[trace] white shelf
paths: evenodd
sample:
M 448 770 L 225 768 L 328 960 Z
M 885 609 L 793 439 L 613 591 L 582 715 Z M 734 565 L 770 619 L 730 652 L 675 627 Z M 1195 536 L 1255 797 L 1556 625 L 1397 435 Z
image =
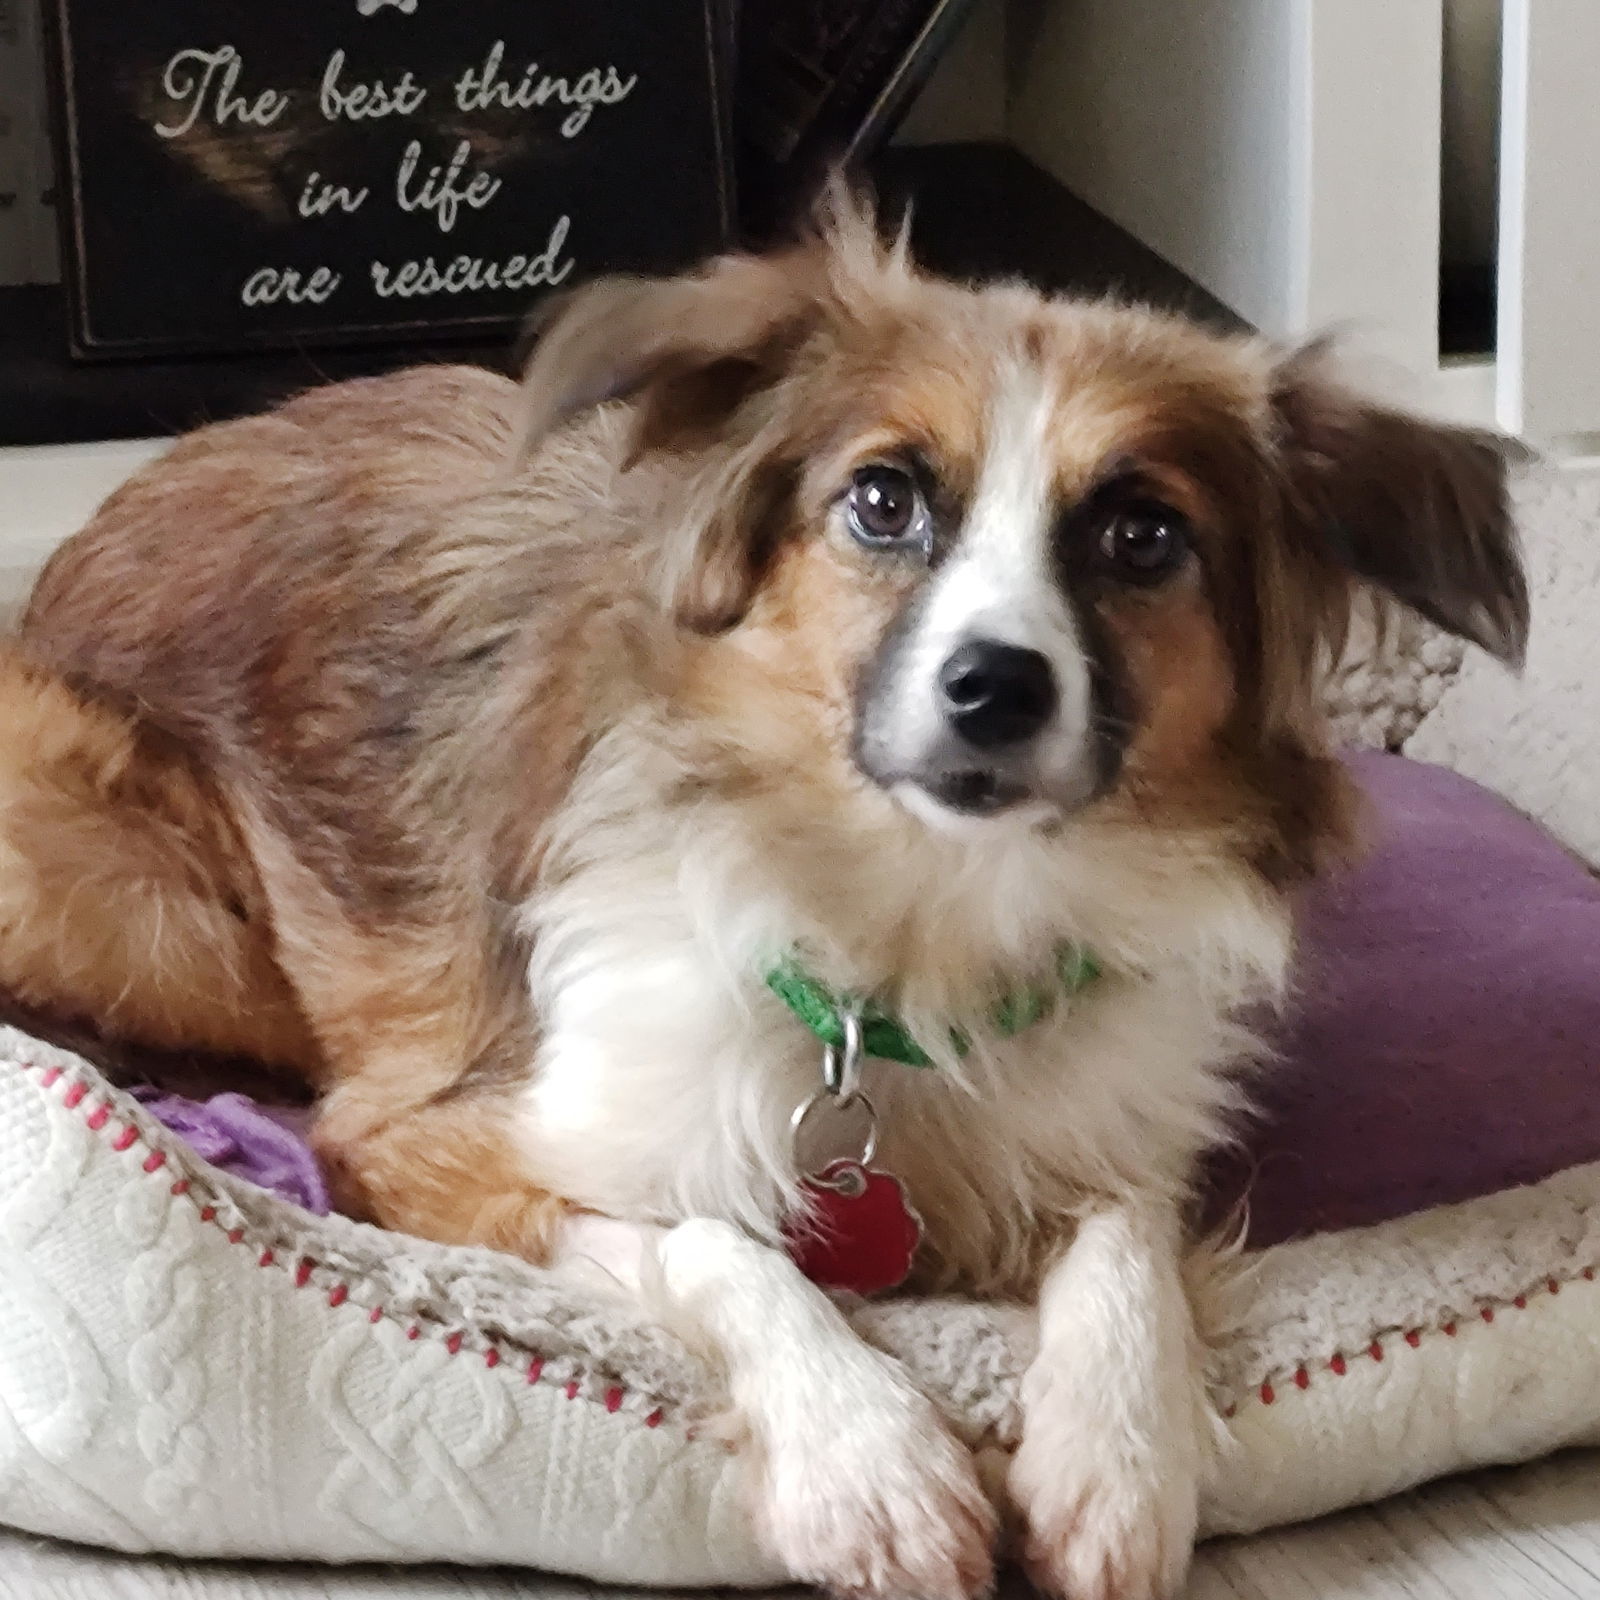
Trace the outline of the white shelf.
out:
M 111 441 L 51 446 L 0 448 L 0 606 L 15 604 L 32 576 L 56 545 L 83 525 L 102 500 L 132 472 L 166 448 L 170 440 Z

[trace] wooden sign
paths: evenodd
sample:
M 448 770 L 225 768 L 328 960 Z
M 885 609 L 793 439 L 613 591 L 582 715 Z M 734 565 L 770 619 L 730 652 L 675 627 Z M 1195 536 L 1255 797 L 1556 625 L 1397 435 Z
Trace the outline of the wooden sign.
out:
M 724 114 L 725 0 L 54 0 L 63 208 L 75 352 L 87 355 L 226 350 L 508 331 L 542 294 L 603 270 L 673 270 L 726 242 L 730 204 Z

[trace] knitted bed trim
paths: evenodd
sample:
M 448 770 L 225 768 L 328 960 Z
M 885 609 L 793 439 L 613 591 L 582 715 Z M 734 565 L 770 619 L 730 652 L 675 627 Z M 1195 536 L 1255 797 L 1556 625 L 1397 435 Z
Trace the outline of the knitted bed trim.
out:
M 548 1383 L 655 1427 L 668 1418 L 685 1423 L 721 1404 L 712 1375 L 693 1354 L 604 1294 L 589 1295 L 497 1252 L 447 1248 L 336 1217 L 319 1218 L 210 1167 L 84 1062 L 10 1029 L 0 1029 L 0 1058 L 10 1058 L 143 1174 L 161 1173 L 202 1226 L 215 1229 L 255 1265 L 373 1325 L 386 1321 L 525 1383 Z M 1578 1282 L 1594 1284 L 1600 1265 L 1600 1162 L 1566 1171 L 1542 1183 L 1366 1229 L 1293 1243 L 1218 1264 L 1200 1301 L 1212 1349 L 1209 1371 L 1214 1397 L 1224 1415 L 1347 1376 L 1358 1364 L 1402 1360 L 1429 1339 L 1455 1339 L 1465 1321 L 1490 1325 Z M 1025 1307 L 940 1299 L 888 1301 L 857 1307 L 852 1318 L 862 1334 L 901 1359 L 950 1412 L 969 1441 L 1011 1446 L 1019 1435 L 1018 1386 L 1034 1346 Z
M 449 1356 L 480 1358 L 489 1370 L 505 1365 L 526 1382 L 558 1385 L 568 1399 L 598 1398 L 608 1412 L 632 1410 L 652 1429 L 663 1421 L 664 1405 L 656 1395 L 628 1386 L 606 1367 L 604 1346 L 594 1352 L 600 1365 L 587 1365 L 588 1346 L 562 1350 L 564 1341 L 547 1315 L 516 1339 L 464 1307 L 457 1279 L 447 1289 L 403 1288 L 397 1274 L 357 1270 L 350 1252 L 314 1235 L 317 1230 L 272 1225 L 250 1211 L 223 1175 L 190 1157 L 183 1145 L 157 1134 L 158 1125 L 130 1114 L 130 1102 L 111 1096 L 86 1073 L 42 1060 L 23 1060 L 22 1069 L 39 1074 L 40 1088 L 59 1093 L 63 1108 L 80 1112 L 85 1125 L 145 1174 L 171 1176 L 169 1194 L 188 1203 L 199 1226 L 214 1229 L 259 1269 L 279 1273 L 296 1289 L 325 1296 L 329 1309 L 348 1308 L 374 1326 L 389 1320 L 401 1328 L 407 1341 L 427 1339 L 441 1343 Z M 526 1332 L 540 1333 L 539 1349 L 526 1342 Z
M 215 1229 L 262 1268 L 282 1273 L 296 1288 L 320 1293 L 373 1321 L 389 1319 L 421 1337 L 442 1339 L 453 1353 L 474 1352 L 495 1366 L 489 1352 L 514 1350 L 541 1364 L 536 1379 L 606 1395 L 620 1388 L 640 1415 L 678 1406 L 705 1390 L 709 1379 L 689 1352 L 640 1318 L 629 1317 L 604 1293 L 586 1294 L 567 1280 L 557 1290 L 548 1275 L 496 1251 L 442 1246 L 335 1216 L 319 1217 L 212 1167 L 83 1060 L 7 1027 L 0 1027 L 0 1071 L 21 1067 L 143 1172 L 170 1175 L 171 1191 L 191 1204 L 198 1222 Z

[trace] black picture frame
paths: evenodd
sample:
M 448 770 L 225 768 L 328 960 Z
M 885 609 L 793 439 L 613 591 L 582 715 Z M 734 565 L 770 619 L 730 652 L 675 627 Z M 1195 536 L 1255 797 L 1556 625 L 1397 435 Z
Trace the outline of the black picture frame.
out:
M 856 170 L 885 144 L 973 6 L 974 0 L 745 0 L 740 9 L 735 80 L 736 156 L 742 228 L 755 241 L 788 225 L 811 198 L 831 168 Z
M 473 0 L 283 0 L 271 11 L 250 0 L 172 0 L 153 10 L 121 0 L 46 0 L 71 355 L 86 360 L 510 338 L 546 286 L 532 268 L 558 214 L 570 220 L 567 286 L 599 271 L 674 271 L 731 242 L 736 226 L 730 102 L 735 0 Z M 573 86 L 582 71 L 615 58 L 620 81 L 635 76 L 645 93 L 596 105 L 579 138 L 563 140 L 550 131 L 559 98 L 530 110 L 489 107 L 476 122 L 447 88 L 496 39 L 506 42 L 504 76 L 510 83 L 532 58 Z M 153 129 L 181 126 L 187 103 L 170 94 L 185 81 L 159 76 L 176 39 L 192 36 L 205 56 L 225 40 L 238 58 L 266 69 L 254 82 L 242 73 L 234 91 L 248 106 L 263 82 L 296 101 L 279 125 L 258 130 L 232 122 L 158 140 Z M 423 142 L 412 193 L 471 141 L 473 170 L 491 172 L 504 186 L 480 213 L 461 206 L 453 238 L 429 228 L 427 213 L 397 214 L 397 163 L 410 138 Z M 415 114 L 318 121 L 319 68 L 345 48 L 352 82 L 394 81 L 407 70 L 428 94 Z M 318 259 L 340 280 L 324 303 L 230 305 L 253 261 L 285 264 L 305 291 Z M 312 173 L 371 197 L 358 215 L 296 214 L 286 208 Z M 449 279 L 445 262 L 525 263 L 522 284 L 467 270 Z M 390 295 L 413 287 L 417 298 L 377 302 L 384 265 Z M 404 280 L 404 265 L 433 258 L 439 270 Z M 155 219 L 143 227 L 130 196 Z

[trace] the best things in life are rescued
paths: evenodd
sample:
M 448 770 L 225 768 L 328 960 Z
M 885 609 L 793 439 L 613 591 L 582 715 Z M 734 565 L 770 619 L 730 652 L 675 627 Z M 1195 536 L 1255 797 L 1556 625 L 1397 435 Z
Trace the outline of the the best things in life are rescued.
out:
M 473 162 L 471 141 L 461 137 L 442 158 L 414 137 L 401 148 L 387 193 L 341 183 L 336 175 L 313 171 L 305 178 L 295 203 L 297 214 L 308 221 L 355 215 L 370 205 L 387 204 L 432 223 L 446 237 L 464 216 L 490 207 L 502 191 L 504 180 Z M 532 61 L 517 76 L 505 73 L 505 42 L 496 39 L 479 64 L 465 68 L 449 87 L 453 108 L 458 113 L 544 110 L 559 118 L 560 137 L 577 140 L 603 110 L 627 99 L 638 85 L 638 73 L 625 75 L 609 62 L 572 74 L 549 73 Z M 212 49 L 184 48 L 171 55 L 162 72 L 162 89 L 172 104 L 153 125 L 159 137 L 177 141 L 200 127 L 246 131 L 272 129 L 293 105 L 298 91 L 248 85 L 246 61 L 234 46 L 225 44 Z M 527 290 L 560 285 L 576 265 L 569 252 L 572 218 L 562 213 L 534 246 L 496 260 L 466 253 L 430 253 L 403 261 L 369 261 L 370 287 L 383 300 L 453 296 L 489 290 Z M 343 47 L 327 57 L 316 92 L 317 112 L 328 122 L 362 123 L 417 114 L 431 95 L 409 68 L 391 80 L 352 77 Z M 238 292 L 243 305 L 327 304 L 343 287 L 345 273 L 326 265 L 304 268 L 265 264 L 248 273 Z

